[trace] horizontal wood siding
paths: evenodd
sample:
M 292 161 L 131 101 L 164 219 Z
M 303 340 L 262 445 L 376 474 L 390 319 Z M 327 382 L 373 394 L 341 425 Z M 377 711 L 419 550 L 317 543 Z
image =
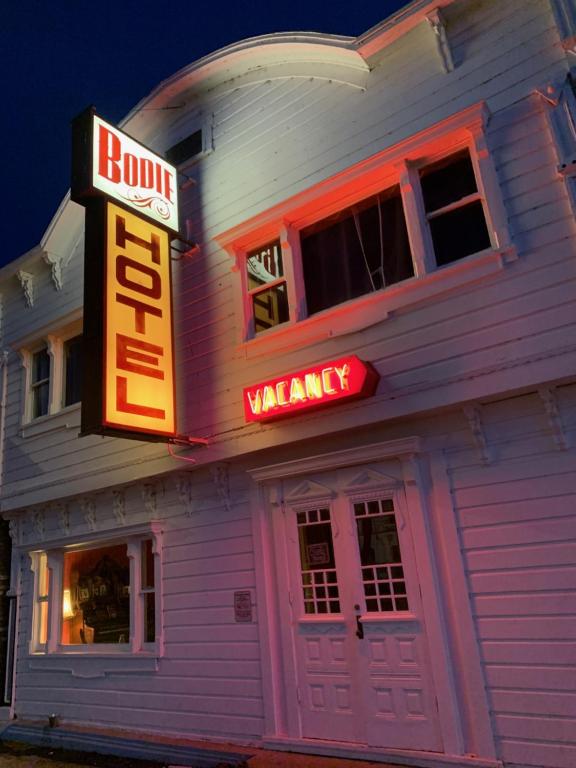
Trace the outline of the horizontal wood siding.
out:
M 175 478 L 169 478 L 158 492 L 160 503 L 157 515 L 163 519 L 163 606 L 164 652 L 156 672 L 131 672 L 131 658 L 125 660 L 122 671 L 87 680 L 66 671 L 67 659 L 60 656 L 57 672 L 43 669 L 41 655 L 34 656 L 33 668 L 29 668 L 26 641 L 29 635 L 31 579 L 26 578 L 20 616 L 20 636 L 16 709 L 20 717 L 44 719 L 52 712 L 58 712 L 63 723 L 94 721 L 111 726 L 136 728 L 152 732 L 238 739 L 248 741 L 261 735 L 263 718 L 257 623 L 236 623 L 234 619 L 234 590 L 250 590 L 255 601 L 254 557 L 250 521 L 246 498 L 246 476 L 239 473 L 229 479 L 235 502 L 233 509 L 227 512 L 216 495 L 214 486 L 208 473 L 195 473 L 191 505 L 187 514 L 177 498 Z M 142 518 L 142 504 L 134 490 L 128 489 L 126 510 L 132 523 Z M 108 507 L 104 504 L 98 505 L 99 527 L 106 528 L 115 526 Z M 47 513 L 45 523 L 47 541 L 59 534 L 56 516 Z M 80 511 L 71 506 L 71 526 L 80 530 L 82 523 Z
M 511 764 L 571 768 L 576 762 L 576 649 L 576 457 L 573 451 L 556 451 L 540 399 L 536 394 L 483 407 L 482 414 L 493 465 L 478 467 L 469 451 L 451 451 L 451 479 L 472 602 L 500 758 Z M 558 389 L 562 420 L 572 446 L 576 435 L 576 386 Z

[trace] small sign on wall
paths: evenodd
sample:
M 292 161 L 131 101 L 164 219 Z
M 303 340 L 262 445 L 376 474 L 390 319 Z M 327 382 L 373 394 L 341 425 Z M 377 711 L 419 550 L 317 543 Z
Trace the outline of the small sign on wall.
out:
M 252 597 L 250 591 L 236 591 L 234 594 L 234 614 L 236 622 L 252 622 L 253 618 L 252 609 Z

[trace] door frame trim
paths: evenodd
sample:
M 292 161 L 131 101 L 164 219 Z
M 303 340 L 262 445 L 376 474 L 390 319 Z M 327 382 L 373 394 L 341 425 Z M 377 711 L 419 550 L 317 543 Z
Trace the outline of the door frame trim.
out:
M 437 755 L 471 755 L 466 742 L 480 742 L 485 757 L 494 759 L 495 753 L 493 739 L 484 722 L 489 715 L 463 699 L 451 650 L 449 631 L 452 624 L 446 621 L 448 610 L 446 590 L 441 581 L 440 570 L 446 578 L 446 567 L 440 569 L 438 565 L 437 540 L 442 534 L 439 509 L 435 515 L 433 507 L 437 495 L 432 493 L 428 457 L 424 452 L 423 441 L 418 436 L 383 442 L 249 469 L 248 473 L 254 481 L 251 485 L 252 524 L 256 559 L 256 587 L 259 620 L 264 708 L 264 740 L 287 739 L 292 743 L 300 738 L 300 714 L 290 702 L 297 701 L 299 694 L 296 682 L 296 659 L 287 657 L 286 650 L 292 646 L 278 608 L 278 595 L 290 590 L 286 581 L 287 563 L 276 563 L 272 519 L 274 510 L 284 510 L 281 483 L 284 479 L 389 459 L 396 459 L 401 465 L 415 548 L 418 553 L 417 567 L 422 593 L 423 610 L 431 664 L 431 672 L 438 704 L 438 720 L 444 752 Z M 479 717 L 481 722 L 481 734 L 465 736 L 463 704 L 469 704 L 468 719 Z M 459 550 L 457 560 L 450 568 L 450 577 L 461 581 L 460 592 L 466 587 Z M 450 529 L 456 525 L 452 505 L 441 512 L 452 518 Z

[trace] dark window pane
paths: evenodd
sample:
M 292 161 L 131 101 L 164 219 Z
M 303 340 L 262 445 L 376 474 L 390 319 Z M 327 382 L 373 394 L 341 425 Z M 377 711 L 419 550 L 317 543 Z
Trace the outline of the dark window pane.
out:
M 298 529 L 300 544 L 301 565 L 303 571 L 319 570 L 322 571 L 335 568 L 331 526 L 329 522 L 317 524 L 302 526 Z M 323 572 L 315 574 L 315 583 L 324 584 Z
M 260 291 L 252 296 L 255 331 L 257 333 L 285 322 L 289 321 L 289 315 L 287 294 L 285 282 L 271 288 Z
M 49 396 L 49 382 L 44 382 L 44 383 L 36 385 L 33 390 L 33 400 L 32 413 L 34 419 L 48 414 Z
M 490 247 L 490 239 L 481 202 L 477 201 L 434 218 L 429 221 L 437 264 L 441 266 L 457 260 Z
M 152 540 L 147 540 L 142 542 L 141 547 L 141 556 L 142 588 L 148 588 L 153 589 L 155 585 L 154 578 L 154 560 Z
M 311 314 L 413 276 L 413 267 L 399 188 L 395 187 L 302 230 L 301 235 L 302 260 L 308 312 Z
M 464 150 L 441 161 L 425 168 L 421 172 L 421 183 L 425 206 L 427 212 L 433 212 L 468 195 L 478 192 L 471 159 L 468 151 Z
M 202 150 L 202 130 L 199 129 L 167 150 L 165 154 L 167 160 L 174 165 L 178 165 L 200 153 Z
M 67 406 L 80 401 L 81 397 L 82 363 L 82 336 L 78 336 L 65 342 L 64 347 L 65 383 L 64 405 Z
M 144 642 L 154 642 L 156 638 L 155 635 L 155 597 L 154 593 L 146 593 L 144 596 Z
M 248 252 L 246 263 L 247 268 L 248 288 L 252 290 L 283 277 L 284 275 L 281 246 L 279 239 L 254 251 Z
M 50 360 L 48 352 L 46 348 L 43 349 L 33 354 L 32 375 L 32 384 L 49 378 L 50 372 Z

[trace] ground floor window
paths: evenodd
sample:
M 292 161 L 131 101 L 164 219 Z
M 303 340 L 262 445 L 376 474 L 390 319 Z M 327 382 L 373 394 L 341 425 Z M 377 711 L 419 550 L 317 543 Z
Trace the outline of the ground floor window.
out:
M 31 650 L 36 653 L 111 651 L 154 651 L 159 641 L 161 629 L 158 623 L 161 612 L 158 605 L 161 560 L 159 532 L 151 528 L 147 533 L 121 540 L 87 542 L 31 553 L 35 600 Z

